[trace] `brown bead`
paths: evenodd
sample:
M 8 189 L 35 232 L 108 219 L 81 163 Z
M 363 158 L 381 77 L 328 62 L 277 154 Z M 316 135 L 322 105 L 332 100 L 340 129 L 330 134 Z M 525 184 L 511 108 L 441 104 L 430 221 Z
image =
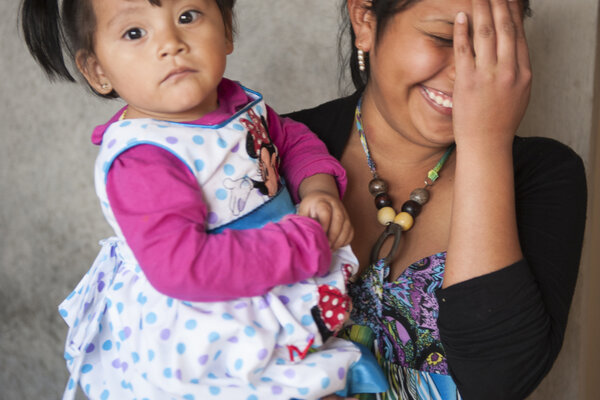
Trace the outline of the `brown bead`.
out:
M 407 200 L 402 206 L 401 211 L 409 213 L 412 217 L 417 217 L 421 211 L 422 207 L 419 203 L 413 200 Z
M 410 200 L 412 200 L 416 202 L 421 205 L 424 205 L 429 199 L 429 192 L 427 189 L 423 188 L 418 188 L 414 190 L 413 190 L 410 195 Z
M 378 195 L 377 195 L 375 199 L 375 205 L 377 209 L 380 209 L 384 207 L 388 207 L 392 206 L 392 200 L 390 196 L 386 193 L 382 193 Z
M 372 179 L 369 183 L 369 190 L 370 192 L 374 197 L 380 194 L 385 193 L 388 191 L 388 187 L 387 183 L 383 180 L 378 178 L 374 178 L 376 179 Z

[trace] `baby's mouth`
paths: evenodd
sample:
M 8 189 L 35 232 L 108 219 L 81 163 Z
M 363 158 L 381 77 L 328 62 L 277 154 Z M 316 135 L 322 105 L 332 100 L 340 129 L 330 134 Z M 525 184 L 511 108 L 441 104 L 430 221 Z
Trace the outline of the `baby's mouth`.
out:
M 423 88 L 428 97 L 439 106 L 451 109 L 453 108 L 452 96 L 440 91 L 430 88 L 423 86 Z

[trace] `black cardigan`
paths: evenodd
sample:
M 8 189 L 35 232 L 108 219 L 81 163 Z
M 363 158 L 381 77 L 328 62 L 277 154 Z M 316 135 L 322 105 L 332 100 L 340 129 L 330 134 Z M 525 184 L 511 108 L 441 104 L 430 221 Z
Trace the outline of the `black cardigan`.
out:
M 469 280 L 438 291 L 439 312 L 438 325 L 442 342 L 447 356 L 450 372 L 465 400 L 499 399 L 506 400 L 524 398 L 532 392 L 551 368 L 561 348 L 578 272 L 585 224 L 587 195 L 584 166 L 579 156 L 568 147 L 552 139 L 515 137 L 513 147 L 516 207 L 519 237 L 524 259 L 493 273 Z M 331 154 L 340 159 L 349 138 L 359 93 L 332 101 L 313 108 L 292 113 L 288 116 L 305 124 L 325 142 Z

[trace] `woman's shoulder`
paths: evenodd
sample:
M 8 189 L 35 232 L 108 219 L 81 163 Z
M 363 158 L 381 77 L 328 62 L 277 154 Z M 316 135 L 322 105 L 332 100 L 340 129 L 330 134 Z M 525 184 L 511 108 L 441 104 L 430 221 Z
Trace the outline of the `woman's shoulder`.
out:
M 569 146 L 555 139 L 544 137 L 522 137 L 518 136 L 514 138 L 513 147 L 513 154 L 516 173 L 520 170 L 538 169 L 542 168 L 548 172 L 555 172 L 559 169 L 568 172 L 572 172 L 580 174 L 585 174 L 584 165 L 580 156 Z
M 354 118 L 354 111 L 360 95 L 358 92 L 349 96 L 339 98 L 326 102 L 314 107 L 297 111 L 283 115 L 304 124 L 322 140 L 324 141 L 328 149 L 332 155 L 339 159 L 340 158 L 351 131 Z
M 582 158 L 569 146 L 554 139 L 542 137 L 516 137 L 513 144 L 513 151 L 515 182 L 515 186 L 517 197 L 528 196 L 542 196 L 547 200 L 551 197 L 557 197 L 566 196 L 572 200 L 576 200 L 583 202 L 586 197 L 587 188 L 585 168 Z

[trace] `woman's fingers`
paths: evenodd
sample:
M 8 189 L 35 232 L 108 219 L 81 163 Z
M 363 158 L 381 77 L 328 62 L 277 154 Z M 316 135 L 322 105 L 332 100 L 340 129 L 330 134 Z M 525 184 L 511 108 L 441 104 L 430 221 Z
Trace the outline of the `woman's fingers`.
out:
M 523 9 L 520 1 L 514 0 L 509 0 L 508 4 L 515 30 L 516 52 L 517 63 L 520 70 L 529 72 L 531 67 L 527 42 L 524 27 L 524 20 Z
M 472 0 L 473 18 L 473 44 L 475 55 L 475 62 L 477 66 L 492 65 L 496 63 L 497 56 L 496 43 L 496 34 L 490 4 L 490 0 Z
M 453 38 L 454 44 L 455 66 L 457 72 L 457 76 L 469 76 L 475 67 L 474 56 L 472 49 L 471 41 L 469 37 L 469 27 L 467 15 L 463 12 L 459 12 L 455 18 Z
M 491 0 L 492 12 L 496 35 L 497 60 L 499 64 L 508 68 L 515 68 L 516 58 L 516 46 L 515 39 L 516 35 L 515 30 L 515 23 L 511 12 L 507 0 Z

